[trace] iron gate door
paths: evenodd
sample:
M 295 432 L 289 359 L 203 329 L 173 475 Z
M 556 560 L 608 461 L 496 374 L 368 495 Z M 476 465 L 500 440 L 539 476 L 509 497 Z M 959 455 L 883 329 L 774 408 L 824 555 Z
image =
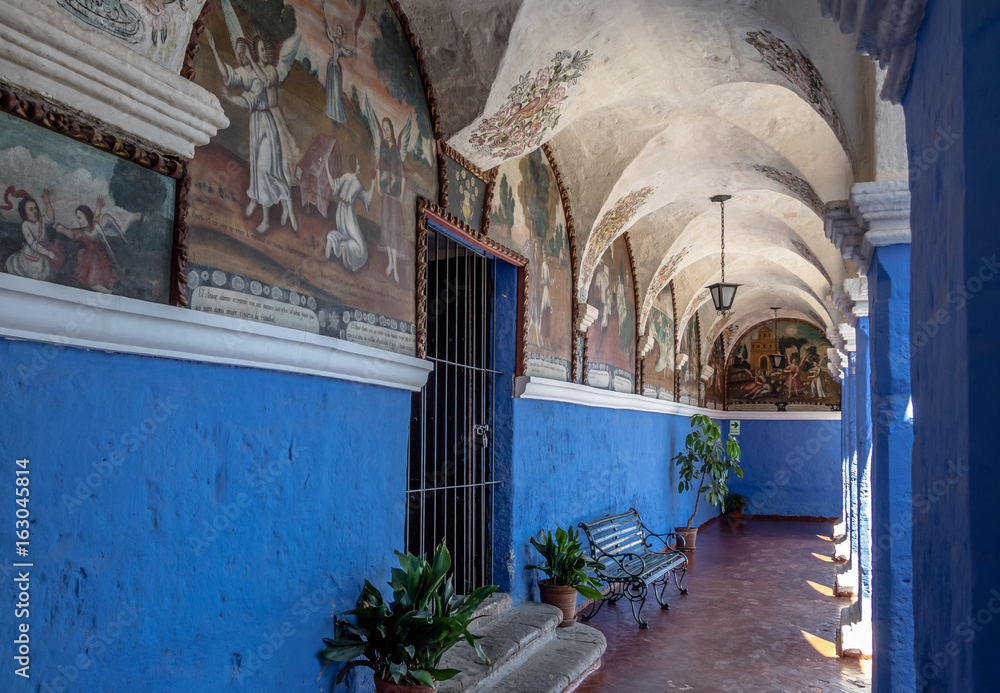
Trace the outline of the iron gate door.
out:
M 492 583 L 493 551 L 492 527 L 495 485 L 491 435 L 494 427 L 494 378 L 499 374 L 494 368 L 496 259 L 440 231 L 427 228 L 427 357 L 435 366 L 424 388 L 412 398 L 406 521 L 407 551 L 419 555 L 432 553 L 438 542 L 444 540 L 452 555 L 456 591 L 466 594 L 476 587 Z

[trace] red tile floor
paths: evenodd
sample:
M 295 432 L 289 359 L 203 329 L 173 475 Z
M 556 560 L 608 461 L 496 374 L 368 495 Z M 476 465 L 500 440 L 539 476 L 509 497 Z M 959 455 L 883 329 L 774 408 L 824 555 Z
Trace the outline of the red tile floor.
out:
M 600 667 L 580 684 L 575 693 L 663 693 L 669 691 L 736 693 L 833 693 L 870 691 L 870 662 L 835 658 L 835 640 L 841 608 L 850 604 L 850 599 L 833 597 L 832 523 L 768 519 L 747 517 L 734 525 L 723 517 L 700 529 L 685 582 L 691 593 L 681 597 L 671 583 L 665 597 L 672 609 L 662 612 L 650 593 L 641 616 L 649 622 L 649 630 L 638 630 L 627 601 L 605 606 L 589 624 L 604 632 L 609 644 Z

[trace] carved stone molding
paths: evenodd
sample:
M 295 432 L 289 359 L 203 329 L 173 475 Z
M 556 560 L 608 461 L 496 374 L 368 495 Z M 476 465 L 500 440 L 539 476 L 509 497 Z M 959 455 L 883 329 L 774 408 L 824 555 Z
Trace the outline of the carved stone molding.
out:
M 596 307 L 592 306 L 585 302 L 579 302 L 577 306 L 578 322 L 576 328 L 577 332 L 585 335 L 587 331 L 600 314 Z
M 916 36 L 924 15 L 926 0 L 818 0 L 822 15 L 837 22 L 842 33 L 855 35 L 857 51 L 868 56 L 886 70 L 886 74 L 880 97 L 895 104 L 899 104 L 906 90 L 916 49 Z
M 196 146 L 204 144 L 229 122 L 217 98 L 205 89 L 170 71 L 99 32 L 85 29 L 55 9 L 35 0 L 0 0 L 0 79 L 17 88 L 59 105 L 79 115 L 82 120 L 98 123 L 145 143 L 154 151 L 192 157 Z
M 874 248 L 897 244 L 909 244 L 911 240 L 910 223 L 910 197 L 908 181 L 892 182 L 867 182 L 854 184 L 849 201 L 838 201 L 827 204 L 826 235 L 846 259 L 851 259 L 859 266 L 858 271 L 861 276 L 866 276 Z
M 652 350 L 655 343 L 654 337 L 650 334 L 645 334 L 639 338 L 637 345 L 637 358 L 642 359 L 651 353 Z

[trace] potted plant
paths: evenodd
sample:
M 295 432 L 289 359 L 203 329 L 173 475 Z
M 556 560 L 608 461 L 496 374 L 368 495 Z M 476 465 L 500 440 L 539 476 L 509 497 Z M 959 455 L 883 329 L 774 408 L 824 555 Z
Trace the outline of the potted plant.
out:
M 578 530 L 557 528 L 554 537 L 550 530 L 545 530 L 541 542 L 531 537 L 530 542 L 545 560 L 541 565 L 530 564 L 525 566 L 525 570 L 536 569 L 546 574 L 548 578 L 538 581 L 541 602 L 559 607 L 563 612 L 563 620 L 559 627 L 569 627 L 575 622 L 577 593 L 591 599 L 603 599 L 604 595 L 600 592 L 601 582 L 587 571 L 602 568 L 602 564 L 595 560 L 582 548 Z
M 675 527 L 675 532 L 683 538 L 683 550 L 694 551 L 697 529 L 691 527 L 692 523 L 697 514 L 700 499 L 704 495 L 706 501 L 720 507 L 728 491 L 726 484 L 731 471 L 742 479 L 742 471 L 739 465 L 741 452 L 738 441 L 730 436 L 723 444 L 719 424 L 706 415 L 696 414 L 689 419 L 693 429 L 685 438 L 685 448 L 671 459 L 678 468 L 679 476 L 678 493 L 695 488 L 696 494 L 694 509 L 685 527 Z
M 474 647 L 482 660 L 488 664 L 489 660 L 468 628 L 476 609 L 497 587 L 493 585 L 478 588 L 467 596 L 455 595 L 452 578 L 448 573 L 451 566 L 450 555 L 443 542 L 437 548 L 432 561 L 395 551 L 401 567 L 392 569 L 393 600 L 387 604 L 378 589 L 366 580 L 355 607 L 343 615 L 354 617 L 354 621 L 335 619 L 334 639 L 324 638 L 327 647 L 320 653 L 325 659 L 348 663 L 337 675 L 336 684 L 340 683 L 351 669 L 362 665 L 373 669 L 376 690 L 385 693 L 428 693 L 436 689 L 436 681 L 446 680 L 458 674 L 458 670 L 437 668 L 442 657 L 457 641 L 464 640 Z
M 749 505 L 749 499 L 745 496 L 741 494 L 733 492 L 726 493 L 723 503 L 723 510 L 726 515 L 740 517 Z

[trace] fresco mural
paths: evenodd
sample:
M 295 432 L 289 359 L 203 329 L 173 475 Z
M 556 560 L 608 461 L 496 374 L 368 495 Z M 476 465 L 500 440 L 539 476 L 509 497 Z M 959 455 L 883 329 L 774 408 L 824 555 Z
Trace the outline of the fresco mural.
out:
M 588 330 L 587 360 L 585 382 L 593 387 L 629 393 L 635 392 L 635 302 L 632 276 L 626 240 L 623 236 L 613 241 L 596 266 L 588 303 L 599 310 L 598 317 Z
M 827 373 L 828 360 L 826 353 L 831 344 L 819 329 L 803 322 L 787 320 L 760 323 L 744 334 L 734 347 L 727 366 L 727 402 L 729 410 L 748 410 L 787 411 L 811 410 L 840 411 L 841 385 Z M 782 369 L 772 369 L 768 356 L 776 351 L 784 356 L 785 364 Z
M 487 189 L 487 182 L 482 178 L 453 157 L 445 151 L 439 155 L 445 168 L 447 191 L 447 203 L 446 210 L 471 228 L 478 232 L 483 232 L 483 214 Z
M 191 35 L 193 25 L 201 13 L 205 0 L 42 0 L 47 4 L 57 8 L 87 29 L 99 31 L 175 73 L 180 72 Z
M 721 334 L 713 344 L 712 349 L 709 355 L 707 364 L 711 369 L 710 374 L 704 382 L 705 388 L 705 401 L 704 406 L 711 409 L 725 410 L 725 354 L 723 337 Z
M 687 327 L 681 340 L 677 347 L 677 384 L 678 394 L 677 401 L 685 404 L 698 405 L 700 401 L 700 348 L 699 325 L 696 315 L 688 321 Z
M 651 196 L 654 191 L 653 187 L 648 186 L 629 193 L 621 198 L 605 213 L 597 224 L 587 244 L 580 271 L 580 288 L 589 286 L 592 278 L 594 277 L 599 258 L 603 257 L 604 252 L 627 224 L 632 220 L 641 205 Z
M 163 303 L 169 302 L 176 196 L 176 180 L 6 113 L 0 115 L 0 271 L 23 277 L 104 293 Z
M 189 303 L 193 309 L 291 327 L 411 355 L 415 353 L 414 261 L 417 196 L 437 198 L 436 154 L 423 84 L 407 38 L 386 0 L 273 0 L 263 4 L 244 0 L 211 0 L 196 66 L 198 82 L 221 98 L 232 124 L 199 149 L 190 167 L 193 183 L 190 212 Z
M 525 374 L 565 381 L 572 378 L 572 269 L 566 219 L 556 178 L 543 152 L 539 149 L 527 155 L 502 165 L 495 171 L 498 181 L 490 210 L 488 236 L 528 258 L 529 278 L 528 294 L 527 347 L 525 362 Z
M 673 304 L 671 285 L 667 284 L 654 299 L 650 308 L 647 332 L 653 336 L 654 346 L 644 359 L 643 380 L 643 395 L 650 397 L 672 401 L 675 399 L 675 357 L 674 353 L 675 339 Z

